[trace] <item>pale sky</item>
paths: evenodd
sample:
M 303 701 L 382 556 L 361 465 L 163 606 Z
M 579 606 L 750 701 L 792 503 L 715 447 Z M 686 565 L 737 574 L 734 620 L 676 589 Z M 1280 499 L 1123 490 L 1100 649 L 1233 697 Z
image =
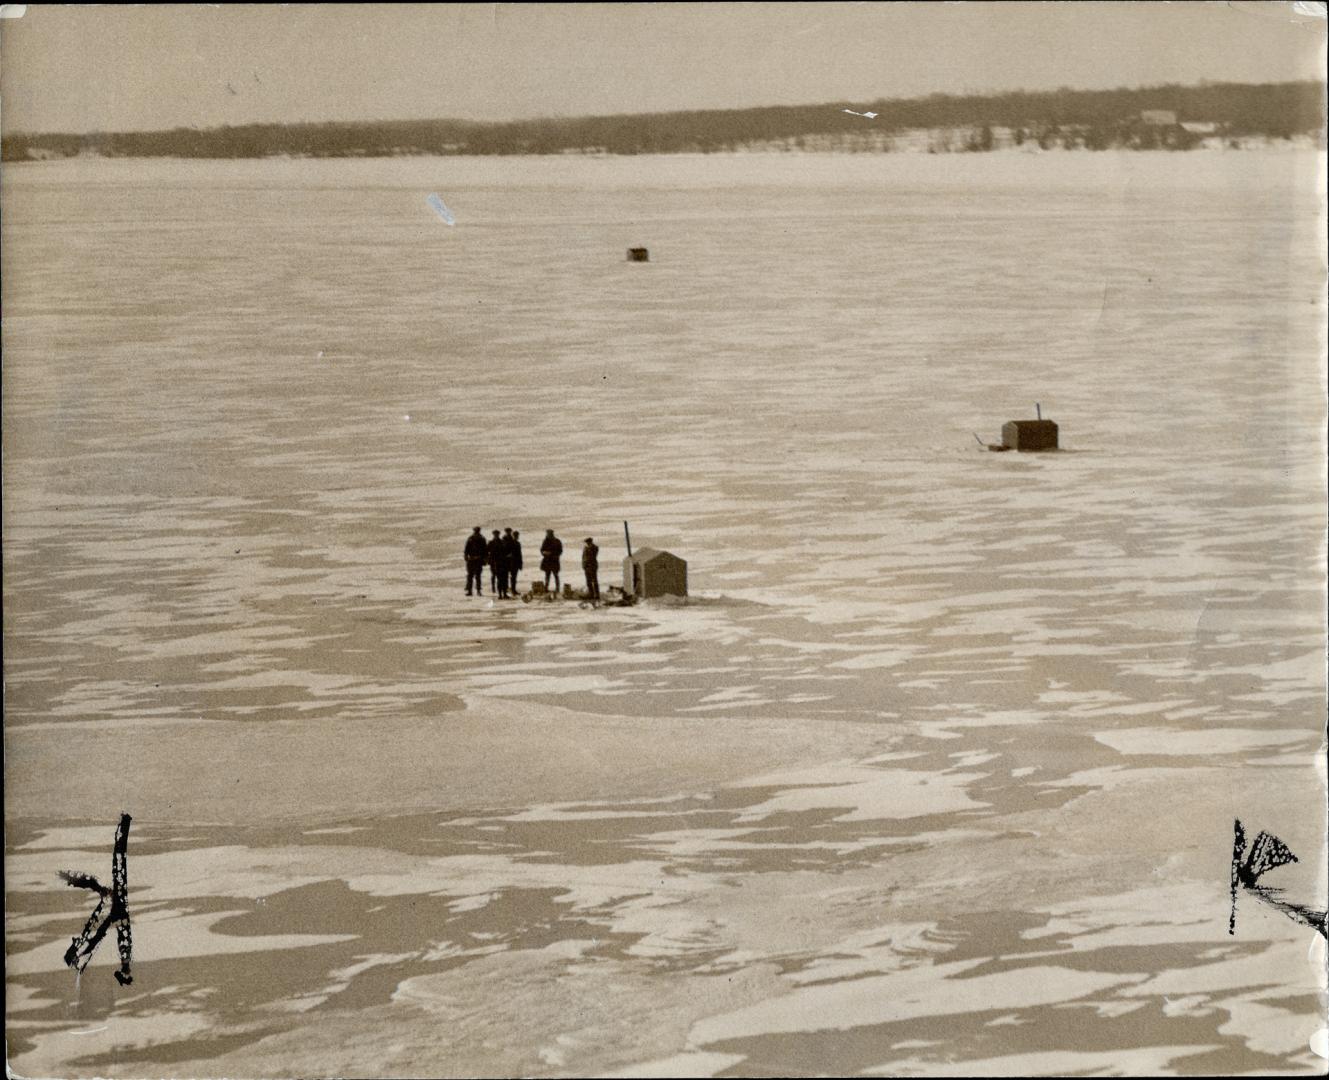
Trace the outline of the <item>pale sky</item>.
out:
M 1278 2 L 1136 3 L 601 4 L 160 6 L 156 7 L 29 5 L 21 18 L 0 20 L 0 114 L 6 131 L 107 131 L 279 121 L 455 117 L 481 120 L 833 102 L 1005 89 L 1094 88 L 1208 81 L 1276 81 L 1323 77 L 1325 18 L 1302 13 L 1315 5 Z

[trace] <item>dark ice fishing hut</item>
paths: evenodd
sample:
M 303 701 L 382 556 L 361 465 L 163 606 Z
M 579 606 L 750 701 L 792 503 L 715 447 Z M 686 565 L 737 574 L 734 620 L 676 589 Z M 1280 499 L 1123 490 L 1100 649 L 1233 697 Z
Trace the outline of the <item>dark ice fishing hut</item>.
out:
M 645 598 L 667 595 L 687 596 L 687 565 L 686 561 L 666 551 L 643 547 L 624 559 L 624 591 L 633 596 Z
M 649 253 L 647 248 L 643 247 L 634 247 L 628 249 L 628 261 L 641 262 L 649 262 Z
M 1058 450 L 1058 425 L 1050 420 L 1036 419 L 1038 420 L 1019 420 L 1006 422 L 1002 428 L 1002 444 L 1004 448 L 1020 451 Z

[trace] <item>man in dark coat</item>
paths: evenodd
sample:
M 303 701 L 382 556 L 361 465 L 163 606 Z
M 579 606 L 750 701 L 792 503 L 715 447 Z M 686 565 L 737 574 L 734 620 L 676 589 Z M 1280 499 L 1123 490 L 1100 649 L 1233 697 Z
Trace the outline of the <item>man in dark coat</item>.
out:
M 545 591 L 548 592 L 550 576 L 554 578 L 555 592 L 561 591 L 560 574 L 560 559 L 563 549 L 562 543 L 555 535 L 553 530 L 549 528 L 541 545 L 540 551 L 542 556 L 541 570 L 544 574 Z
M 507 598 L 507 584 L 508 580 L 506 554 L 499 530 L 495 529 L 492 533 L 492 538 L 488 544 L 488 560 L 491 571 L 491 588 L 499 598 Z
M 522 569 L 522 551 L 519 531 L 507 530 L 510 534 L 511 543 L 507 547 L 507 561 L 509 577 L 509 589 L 512 596 L 520 596 L 517 583 L 518 572 Z
M 464 555 L 467 571 L 466 595 L 472 595 L 472 582 L 477 595 L 482 595 L 482 575 L 487 556 L 487 546 L 480 526 L 475 526 L 464 547 Z
M 588 594 L 593 601 L 597 601 L 601 598 L 598 582 L 598 546 L 594 543 L 593 538 L 588 537 L 585 541 L 582 553 L 582 564 L 586 580 Z

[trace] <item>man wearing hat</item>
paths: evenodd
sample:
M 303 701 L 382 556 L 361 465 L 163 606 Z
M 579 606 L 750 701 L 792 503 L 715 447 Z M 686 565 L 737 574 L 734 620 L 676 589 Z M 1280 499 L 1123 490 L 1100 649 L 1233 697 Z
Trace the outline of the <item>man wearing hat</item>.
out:
M 487 555 L 487 546 L 481 526 L 475 526 L 464 547 L 464 555 L 467 571 L 466 595 L 472 595 L 472 583 L 474 583 L 476 594 L 482 595 L 482 578 Z
M 540 568 L 544 575 L 545 592 L 548 593 L 550 577 L 553 576 L 555 595 L 561 590 L 560 575 L 560 560 L 563 550 L 563 544 L 555 535 L 553 529 L 548 529 L 540 548 L 542 558 Z
M 498 598 L 507 598 L 508 577 L 506 551 L 501 534 L 497 528 L 492 531 L 492 537 L 487 546 L 487 554 L 491 572 L 491 589 Z
M 514 597 L 520 595 L 517 582 L 518 574 L 522 567 L 522 549 L 520 541 L 520 531 L 511 530 L 511 542 L 508 548 L 509 591 Z
M 598 583 L 598 548 L 592 537 L 586 537 L 582 554 L 582 564 L 586 579 L 587 589 L 590 599 L 597 601 L 601 598 Z

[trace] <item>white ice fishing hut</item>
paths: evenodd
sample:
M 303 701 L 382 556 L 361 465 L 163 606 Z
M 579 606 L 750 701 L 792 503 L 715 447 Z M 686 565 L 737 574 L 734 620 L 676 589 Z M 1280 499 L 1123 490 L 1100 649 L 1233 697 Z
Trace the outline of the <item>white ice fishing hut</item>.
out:
M 687 596 L 687 565 L 686 561 L 666 551 L 643 547 L 623 560 L 624 591 L 636 597 L 645 598 L 667 595 Z

